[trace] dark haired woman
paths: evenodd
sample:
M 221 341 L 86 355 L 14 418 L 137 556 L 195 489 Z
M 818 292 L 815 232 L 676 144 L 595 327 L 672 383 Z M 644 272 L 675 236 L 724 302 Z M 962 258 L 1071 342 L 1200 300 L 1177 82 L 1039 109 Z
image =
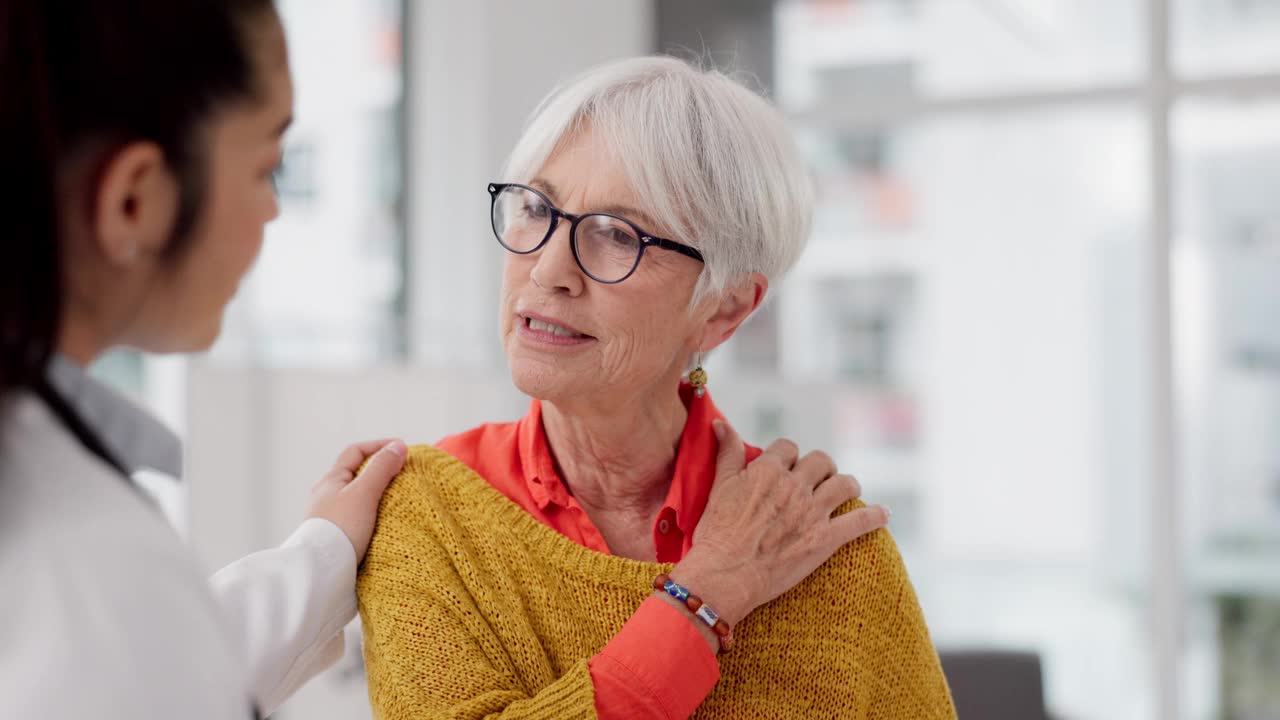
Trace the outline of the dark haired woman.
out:
M 291 113 L 292 91 L 283 31 L 268 0 L 0 0 L 0 196 L 3 200 L 5 258 L 0 263 L 0 619 L 0 718 L 242 718 L 269 711 L 341 653 L 341 629 L 355 614 L 355 569 L 368 544 L 379 497 L 403 461 L 403 443 L 382 441 L 348 447 L 314 489 L 308 519 L 283 546 L 243 559 L 214 576 L 213 590 L 162 518 L 130 483 L 131 472 L 142 465 L 176 473 L 180 453 L 172 436 L 134 407 L 84 375 L 84 368 L 109 347 L 129 346 L 152 352 L 202 351 L 216 338 L 225 306 L 259 251 L 265 223 L 278 213 L 270 178 Z M 353 477 L 369 455 L 369 468 Z

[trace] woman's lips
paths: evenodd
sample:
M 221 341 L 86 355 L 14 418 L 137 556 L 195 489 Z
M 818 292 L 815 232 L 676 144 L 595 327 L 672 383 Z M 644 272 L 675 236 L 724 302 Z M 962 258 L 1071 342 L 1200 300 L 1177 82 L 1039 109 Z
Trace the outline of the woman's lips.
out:
M 594 337 L 580 332 L 568 325 L 548 317 L 530 314 L 518 316 L 520 321 L 516 332 L 522 337 L 539 343 L 557 346 L 570 346 L 579 345 L 594 341 Z

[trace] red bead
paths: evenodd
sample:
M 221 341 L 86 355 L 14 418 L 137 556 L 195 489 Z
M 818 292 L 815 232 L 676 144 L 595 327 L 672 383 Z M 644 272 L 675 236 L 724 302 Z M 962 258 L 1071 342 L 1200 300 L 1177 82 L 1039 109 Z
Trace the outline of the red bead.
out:
M 665 590 L 665 585 L 670 579 L 668 575 L 664 574 L 660 574 L 655 579 L 653 583 L 653 587 L 658 590 Z
M 696 596 L 691 594 L 686 601 L 686 605 L 690 611 L 696 614 L 703 604 L 702 600 Z

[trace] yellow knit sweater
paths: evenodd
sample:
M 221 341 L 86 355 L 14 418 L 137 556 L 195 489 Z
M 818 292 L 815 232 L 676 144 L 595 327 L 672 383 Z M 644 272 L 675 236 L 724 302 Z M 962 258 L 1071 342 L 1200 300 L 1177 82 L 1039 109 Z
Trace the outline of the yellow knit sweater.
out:
M 534 519 L 455 458 L 431 447 L 415 447 L 383 500 L 377 528 L 357 582 L 371 702 L 378 719 L 421 720 L 432 718 L 595 718 L 589 662 L 652 592 L 651 579 L 672 566 L 605 555 L 582 547 Z M 888 532 L 878 531 L 847 546 L 798 587 L 752 613 L 735 628 L 736 646 L 720 659 L 722 678 L 694 718 L 845 718 L 926 720 L 955 717 L 948 689 L 905 568 Z

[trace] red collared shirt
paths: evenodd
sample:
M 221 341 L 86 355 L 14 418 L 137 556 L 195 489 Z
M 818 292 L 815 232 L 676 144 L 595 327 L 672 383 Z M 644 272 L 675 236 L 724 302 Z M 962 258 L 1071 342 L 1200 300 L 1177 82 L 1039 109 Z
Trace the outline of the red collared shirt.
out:
M 719 668 L 714 653 L 685 613 L 656 598 L 647 599 L 613 639 L 590 661 L 598 716 L 604 720 L 627 718 L 686 718 L 696 709 L 719 680 Z M 454 455 L 536 519 L 589 549 L 610 555 L 606 541 L 558 475 L 542 423 L 541 403 L 534 399 L 528 414 L 515 423 L 489 424 L 444 439 L 436 446 Z M 714 480 L 718 446 L 712 422 L 723 417 L 706 394 L 698 399 L 687 384 L 681 384 L 680 395 L 689 413 L 679 444 L 671 485 L 663 508 L 654 519 L 653 538 L 658 562 L 677 563 L 690 550 L 694 530 L 702 515 Z M 761 450 L 747 446 L 747 461 L 753 460 Z

